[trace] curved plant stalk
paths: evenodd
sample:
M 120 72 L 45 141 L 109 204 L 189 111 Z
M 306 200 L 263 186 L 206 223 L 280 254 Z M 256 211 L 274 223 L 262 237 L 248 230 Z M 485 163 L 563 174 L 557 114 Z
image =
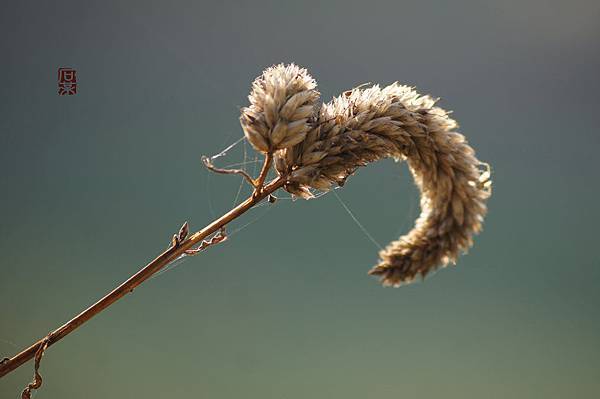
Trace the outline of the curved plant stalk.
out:
M 214 166 L 210 158 L 203 157 L 204 166 L 217 173 L 242 175 L 253 188 L 253 193 L 243 202 L 201 230 L 189 236 L 187 221 L 173 237 L 171 247 L 97 302 L 63 325 L 13 357 L 0 361 L 0 378 L 35 357 L 35 378 L 23 392 L 23 398 L 28 398 L 31 390 L 39 388 L 42 380 L 38 372 L 40 362 L 46 348 L 57 342 L 128 293 L 180 256 L 193 255 L 226 239 L 225 226 L 265 198 L 274 203 L 273 193 L 281 188 L 299 198 L 313 198 L 313 190 L 327 191 L 334 185 L 342 186 L 357 168 L 387 157 L 407 161 L 421 194 L 421 214 L 410 232 L 389 244 L 380 254 L 380 261 L 369 273 L 379 276 L 384 285 L 401 286 L 455 261 L 460 253 L 465 252 L 472 244 L 472 237 L 481 230 L 487 208 L 485 202 L 491 193 L 490 167 L 479 161 L 463 135 L 455 132 L 456 122 L 428 96 L 421 96 L 412 88 L 395 83 L 382 89 L 377 85 L 364 89 L 359 86 L 320 106 L 316 83 L 306 70 L 293 65 L 273 65 L 254 81 L 249 99 L 251 104 L 242 110 L 240 121 L 246 138 L 253 147 L 264 155 L 264 163 L 256 180 L 241 169 L 222 169 Z M 264 184 L 273 165 L 279 176 Z

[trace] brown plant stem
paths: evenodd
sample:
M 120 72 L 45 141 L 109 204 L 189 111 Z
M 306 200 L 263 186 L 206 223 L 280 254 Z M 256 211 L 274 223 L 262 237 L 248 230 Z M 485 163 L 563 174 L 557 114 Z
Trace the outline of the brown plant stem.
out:
M 255 189 L 253 196 L 256 196 L 260 195 L 264 188 L 264 182 L 267 176 L 270 169 L 273 158 L 273 154 L 269 152 L 265 154 L 265 158 L 258 179 L 256 180 Z
M 242 169 L 225 169 L 216 167 L 212 162 L 211 158 L 204 156 L 201 159 L 205 167 L 213 172 L 223 174 L 238 174 L 244 177 L 246 181 L 256 189 L 257 185 L 253 178 Z
M 278 177 L 262 187 L 267 170 L 270 163 L 271 157 L 265 158 L 266 169 L 263 165 L 262 179 L 258 178 L 262 185 L 251 196 L 234 208 L 199 231 L 170 247 L 116 288 L 82 312 L 60 327 L 11 358 L 5 359 L 0 363 L 0 378 L 9 373 L 33 358 L 42 347 L 49 347 L 63 338 L 102 311 L 133 290 L 153 275 L 197 244 L 202 243 L 204 239 L 221 229 L 226 225 L 250 209 L 255 205 L 284 185 L 286 179 Z

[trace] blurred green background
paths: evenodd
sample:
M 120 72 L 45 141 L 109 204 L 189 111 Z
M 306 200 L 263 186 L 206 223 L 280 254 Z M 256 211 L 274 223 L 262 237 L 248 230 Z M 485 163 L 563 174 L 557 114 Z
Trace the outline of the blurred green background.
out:
M 45 383 L 37 398 L 196 397 L 223 398 L 596 398 L 600 396 L 600 258 L 598 254 L 598 119 L 600 80 L 600 3 L 596 1 L 509 1 L 162 2 L 3 2 L 0 18 L 1 64 L 0 157 L 0 356 L 12 355 L 81 311 L 164 249 L 182 222 L 188 219 L 194 232 L 231 207 L 240 183 L 237 177 L 211 175 L 201 168 L 200 155 L 217 153 L 243 135 L 237 119 L 253 78 L 270 64 L 293 61 L 308 68 L 317 80 L 324 100 L 364 82 L 390 83 L 396 80 L 442 98 L 441 105 L 451 110 L 480 157 L 493 165 L 494 192 L 484 232 L 455 268 L 446 269 L 420 283 L 398 289 L 384 289 L 365 273 L 377 259 L 377 249 L 363 234 L 332 193 L 312 201 L 283 201 L 254 210 L 230 227 L 232 231 L 252 221 L 227 242 L 156 277 L 49 350 L 41 365 Z M 408 230 L 419 212 L 418 194 L 405 165 L 386 161 L 360 170 L 338 194 L 382 246 Z M 33 373 L 31 362 L 0 381 L 0 398 L 16 398 Z M 57 67 L 76 67 L 80 93 L 70 97 L 57 96 Z M 241 144 L 220 160 L 220 165 L 245 161 Z

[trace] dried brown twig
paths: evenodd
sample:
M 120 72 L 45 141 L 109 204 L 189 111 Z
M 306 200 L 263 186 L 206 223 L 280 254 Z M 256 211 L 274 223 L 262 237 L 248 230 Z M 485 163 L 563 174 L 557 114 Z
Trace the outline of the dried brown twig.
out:
M 407 161 L 421 193 L 421 214 L 412 230 L 380 252 L 380 262 L 369 273 L 380 276 L 385 285 L 399 286 L 456 260 L 457 256 L 472 246 L 472 236 L 480 231 L 486 210 L 485 202 L 491 193 L 490 169 L 479 161 L 463 135 L 455 132 L 456 122 L 428 96 L 420 96 L 412 88 L 395 83 L 382 89 L 377 85 L 364 89 L 360 87 L 345 92 L 328 103 L 318 106 L 319 95 L 315 82 L 306 70 L 293 65 L 278 65 L 267 69 L 254 81 L 249 98 L 251 105 L 243 109 L 240 120 L 246 138 L 256 150 L 264 154 L 264 163 L 256 180 L 241 169 L 222 169 L 214 166 L 211 158 L 203 157 L 204 165 L 213 172 L 240 175 L 253 187 L 253 194 L 233 209 L 191 236 L 187 221 L 174 236 L 168 249 L 100 300 L 45 337 L 11 358 L 0 361 L 0 378 L 35 357 L 35 378 L 23 392 L 23 398 L 28 398 L 31 390 L 39 388 L 42 382 L 38 369 L 45 350 L 134 289 L 157 272 L 181 256 L 194 255 L 226 239 L 225 226 L 267 197 L 270 203 L 275 201 L 274 192 L 281 188 L 298 197 L 313 198 L 313 190 L 327 191 L 334 185 L 342 185 L 357 168 L 386 157 Z M 273 164 L 278 176 L 265 184 Z
M 263 187 L 259 194 L 251 196 L 239 205 L 204 228 L 188 237 L 187 234 L 176 234 L 170 247 L 151 262 L 97 302 L 63 325 L 50 333 L 44 338 L 32 345 L 13 357 L 0 363 L 0 377 L 2 377 L 33 358 L 43 341 L 49 347 L 63 338 L 84 323 L 111 305 L 125 295 L 132 292 L 138 286 L 157 272 L 182 255 L 196 253 L 199 249 L 193 249 L 195 245 L 200 244 L 200 250 L 218 242 L 223 241 L 214 237 L 207 242 L 203 241 L 208 237 L 220 231 L 225 226 L 281 187 L 286 182 L 281 177 L 277 177 Z
M 32 390 L 40 388 L 42 384 L 42 378 L 39 372 L 40 363 L 43 356 L 48 346 L 48 335 L 41 342 L 34 356 L 34 377 L 32 381 L 26 386 L 21 395 L 23 399 L 30 399 Z

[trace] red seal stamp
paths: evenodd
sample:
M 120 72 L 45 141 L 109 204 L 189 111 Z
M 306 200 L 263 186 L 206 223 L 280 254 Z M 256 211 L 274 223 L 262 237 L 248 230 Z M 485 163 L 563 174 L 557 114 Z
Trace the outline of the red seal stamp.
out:
M 77 92 L 77 87 L 76 70 L 72 68 L 64 67 L 58 68 L 58 95 L 75 95 Z

